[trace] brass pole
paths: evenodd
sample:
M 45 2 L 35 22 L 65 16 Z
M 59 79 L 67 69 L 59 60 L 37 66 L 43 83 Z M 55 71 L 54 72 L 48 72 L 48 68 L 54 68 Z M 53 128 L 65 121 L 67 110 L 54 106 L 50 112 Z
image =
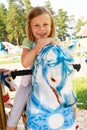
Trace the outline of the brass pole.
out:
M 6 119 L 4 105 L 3 96 L 2 92 L 2 88 L 1 77 L 0 79 L 0 120 L 1 126 L 1 130 L 5 130 L 6 128 Z

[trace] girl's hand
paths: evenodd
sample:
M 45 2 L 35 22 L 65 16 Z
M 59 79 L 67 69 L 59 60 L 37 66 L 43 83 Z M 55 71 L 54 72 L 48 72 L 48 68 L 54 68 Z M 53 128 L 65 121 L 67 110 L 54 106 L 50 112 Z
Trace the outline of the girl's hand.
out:
M 43 47 L 51 43 L 56 44 L 54 45 L 58 45 L 58 44 L 54 39 L 49 37 L 50 38 L 42 38 L 38 40 L 37 39 L 37 43 L 35 47 L 37 51 L 37 54 L 39 54 Z

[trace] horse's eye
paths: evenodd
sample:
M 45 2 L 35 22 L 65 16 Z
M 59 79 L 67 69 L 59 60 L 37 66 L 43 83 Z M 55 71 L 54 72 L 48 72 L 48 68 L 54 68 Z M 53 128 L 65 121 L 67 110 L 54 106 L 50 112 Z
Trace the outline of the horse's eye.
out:
M 11 79 L 10 78 L 7 79 L 10 83 Z
M 51 77 L 51 79 L 54 83 L 55 82 L 57 81 L 55 79 Z

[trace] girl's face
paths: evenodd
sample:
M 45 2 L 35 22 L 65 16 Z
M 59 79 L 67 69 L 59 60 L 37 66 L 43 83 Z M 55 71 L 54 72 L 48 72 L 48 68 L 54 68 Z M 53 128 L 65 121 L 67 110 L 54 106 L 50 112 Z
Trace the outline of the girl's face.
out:
M 31 19 L 30 24 L 33 35 L 35 39 L 35 40 L 39 40 L 41 38 L 46 38 L 50 35 L 51 29 L 51 20 L 49 15 L 47 14 L 43 14 L 41 15 L 34 17 L 36 18 Z

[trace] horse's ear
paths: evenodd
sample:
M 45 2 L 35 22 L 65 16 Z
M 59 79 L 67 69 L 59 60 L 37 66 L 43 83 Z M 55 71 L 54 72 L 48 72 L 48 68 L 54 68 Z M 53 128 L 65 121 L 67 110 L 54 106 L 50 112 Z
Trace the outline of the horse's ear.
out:
M 56 54 L 51 50 L 50 49 L 46 56 L 46 60 L 49 61 L 55 60 L 56 58 Z
M 73 54 L 71 53 L 75 50 L 74 49 L 78 43 L 78 39 L 77 41 L 76 37 L 72 36 L 71 38 L 71 42 L 69 46 L 64 49 L 70 54 Z

